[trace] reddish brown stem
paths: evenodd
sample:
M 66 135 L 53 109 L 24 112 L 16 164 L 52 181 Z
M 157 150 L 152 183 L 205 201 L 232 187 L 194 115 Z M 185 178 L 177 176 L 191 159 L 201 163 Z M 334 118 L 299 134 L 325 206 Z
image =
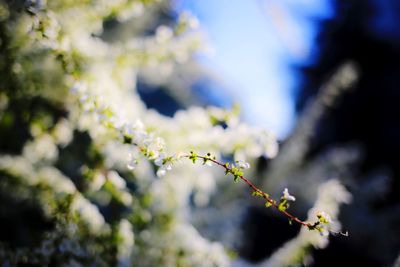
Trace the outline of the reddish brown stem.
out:
M 237 176 L 248 185 L 253 191 L 258 193 L 269 203 L 277 210 L 286 216 L 290 221 L 294 221 L 302 226 L 306 227 L 311 230 L 316 228 L 320 223 L 319 221 L 312 223 L 304 221 L 293 215 L 286 210 L 279 209 L 279 204 L 272 198 L 268 194 L 264 192 L 256 186 L 249 180 L 242 175 Z M 204 160 L 204 162 L 209 161 L 225 169 L 226 172 L 233 174 L 233 170 L 229 166 L 222 163 L 209 156 L 191 155 L 185 155 L 181 157 L 191 158 L 193 156 Z M 337 232 L 329 230 L 330 233 L 335 235 L 339 234 L 343 236 L 348 236 L 348 232 Z
M 312 224 L 308 222 L 303 221 L 285 210 L 281 210 L 278 208 L 279 204 L 266 193 L 264 192 L 256 186 L 249 180 L 243 176 L 242 175 L 238 177 L 247 184 L 253 191 L 253 192 L 257 192 L 268 202 L 277 210 L 284 214 L 289 220 L 294 221 L 298 223 L 303 226 L 310 227 L 312 227 Z M 231 172 L 233 170 L 220 162 L 214 159 L 209 157 L 201 156 L 197 155 L 196 157 L 202 159 L 206 161 L 210 161 L 219 166 L 225 169 L 225 171 Z M 190 157 L 189 155 L 185 155 L 184 157 Z

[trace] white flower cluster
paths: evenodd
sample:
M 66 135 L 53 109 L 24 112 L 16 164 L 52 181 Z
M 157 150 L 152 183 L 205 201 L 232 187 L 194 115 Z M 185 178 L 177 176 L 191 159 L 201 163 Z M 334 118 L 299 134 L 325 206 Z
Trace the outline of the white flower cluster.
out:
M 149 266 L 162 262 L 167 266 L 187 265 L 192 266 L 229 266 L 231 262 L 221 242 L 212 242 L 216 238 L 203 236 L 194 226 L 196 220 L 192 211 L 198 207 L 205 208 L 215 199 L 236 197 L 217 189 L 217 183 L 231 183 L 217 177 L 224 175 L 222 169 L 176 163 L 193 150 L 205 155 L 209 152 L 219 158 L 232 156 L 234 162 L 231 166 L 239 177 L 259 157 L 274 158 L 278 151 L 278 144 L 274 135 L 266 130 L 249 126 L 241 122 L 235 109 L 229 111 L 213 107 L 190 107 L 178 111 L 171 117 L 164 116 L 153 110 L 148 109 L 136 91 L 137 78 L 163 85 L 166 80 L 179 82 L 179 67 L 183 68 L 200 48 L 202 38 L 194 31 L 198 26 L 198 21 L 187 13 L 182 14 L 175 25 L 167 23 L 156 27 L 152 16 L 166 7 L 157 5 L 147 8 L 151 1 L 130 0 L 98 1 L 95 6 L 90 2 L 58 1 L 29 1 L 40 3 L 30 9 L 33 16 L 23 16 L 15 22 L 15 40 L 25 40 L 21 45 L 21 52 L 30 63 L 30 55 L 38 49 L 46 56 L 32 73 L 24 62 L 18 62 L 12 67 L 17 76 L 29 80 L 32 74 L 52 70 L 50 82 L 44 79 L 43 86 L 52 90 L 41 91 L 42 83 L 37 94 L 56 105 L 62 104 L 60 108 L 68 116 L 57 121 L 50 133 L 33 123 L 30 130 L 33 138 L 25 144 L 22 157 L 12 158 L 0 156 L 0 169 L 24 178 L 26 186 L 44 185 L 49 187 L 54 199 L 72 195 L 71 206 L 72 212 L 78 215 L 77 224 L 72 223 L 71 229 L 82 223 L 88 226 L 91 235 L 104 234 L 116 234 L 118 242 L 116 255 L 120 266 L 130 266 L 133 262 Z M 86 136 L 91 163 L 81 161 L 80 157 L 62 157 L 81 144 L 77 139 L 81 133 Z M 117 231 L 110 231 L 107 214 L 114 204 L 123 210 L 116 221 Z M 319 212 L 312 215 L 329 228 L 332 220 L 327 213 Z M 287 202 L 296 200 L 285 187 L 283 198 Z M 68 252 L 75 241 L 63 240 L 63 249 Z M 119 30 L 108 29 L 105 22 L 110 18 Z M 67 160 L 65 170 L 51 166 Z M 322 205 L 317 211 L 325 210 L 335 219 L 336 214 Z M 43 204 L 48 215 L 53 214 L 52 205 Z M 148 34 L 147 21 L 152 25 L 155 34 Z M 66 88 L 71 88 L 70 93 L 60 92 Z M 73 168 L 70 179 L 65 174 Z M 210 160 L 204 164 L 212 165 Z
M 130 91 L 135 86 L 127 81 L 136 71 L 138 51 L 144 51 L 143 47 L 147 47 L 151 53 L 150 61 L 146 62 L 147 73 L 153 59 L 169 57 L 174 57 L 176 62 L 181 63 L 186 61 L 187 56 L 176 54 L 185 51 L 192 51 L 181 48 L 180 44 L 191 47 L 190 43 L 183 38 L 177 39 L 172 30 L 165 26 L 160 26 L 156 31 L 155 39 L 150 38 L 146 40 L 132 40 L 116 48 L 118 52 L 112 56 L 119 58 L 118 53 L 123 54 L 123 67 L 118 67 L 118 71 L 126 76 L 116 76 L 112 77 L 107 74 L 116 71 L 107 63 L 100 62 L 97 56 L 96 67 L 88 68 L 89 72 L 71 86 L 71 91 L 79 100 L 81 108 L 84 112 L 75 116 L 81 130 L 89 131 L 91 137 L 101 150 L 103 149 L 109 168 L 119 166 L 121 160 L 116 151 L 120 151 L 126 164 L 126 168 L 132 171 L 139 180 L 152 184 L 150 194 L 158 203 L 156 207 L 159 212 L 168 212 L 171 216 L 180 217 L 188 208 L 188 199 L 191 193 L 196 190 L 196 203 L 207 203 L 209 196 L 215 189 L 215 182 L 211 174 L 218 172 L 214 168 L 206 169 L 202 168 L 177 166 L 176 175 L 186 177 L 178 182 L 171 179 L 149 180 L 152 175 L 152 167 L 148 165 L 148 160 L 154 163 L 157 176 L 164 176 L 180 158 L 180 152 L 194 150 L 211 152 L 218 157 L 221 153 L 234 155 L 235 159 L 239 160 L 236 164 L 239 169 L 248 169 L 251 165 L 241 159 L 253 159 L 263 155 L 269 158 L 276 156 L 277 150 L 277 142 L 275 137 L 270 133 L 262 129 L 251 127 L 239 122 L 238 115 L 235 111 L 229 112 L 214 107 L 206 109 L 195 107 L 179 111 L 171 118 L 166 117 L 147 109 L 138 96 Z M 224 128 L 215 122 L 225 122 L 228 127 Z M 151 218 L 151 213 L 147 212 L 144 218 Z M 194 179 L 199 176 L 205 177 L 200 179 Z M 150 50 L 163 48 L 164 50 Z M 115 143 L 115 136 L 119 140 Z M 191 175 L 194 171 L 198 175 Z M 161 66 L 158 62 L 155 67 Z M 122 145 L 121 140 L 127 143 Z M 147 160 L 142 160 L 143 155 Z M 189 226 L 189 222 L 184 223 Z
M 237 162 L 236 160 L 236 166 L 239 168 L 244 169 L 248 169 L 250 168 L 250 164 L 249 163 L 242 160 L 238 160 Z
M 109 226 L 106 224 L 104 219 L 97 207 L 90 202 L 77 190 L 75 186 L 69 178 L 64 176 L 60 171 L 50 166 L 40 167 L 35 167 L 28 159 L 21 157 L 0 156 L 0 170 L 5 171 L 18 177 L 23 177 L 22 183 L 28 183 L 29 186 L 35 186 L 41 184 L 46 186 L 52 189 L 54 195 L 52 200 L 57 199 L 58 195 L 69 194 L 73 194 L 74 197 L 71 209 L 78 213 L 83 221 L 88 225 L 91 232 L 98 234 L 102 232 L 109 231 Z M 43 203 L 43 207 L 46 207 L 51 210 L 44 210 L 50 215 L 53 211 L 50 206 L 46 203 Z M 44 202 L 48 201 L 47 199 L 43 199 Z
M 23 155 L 32 162 L 35 163 L 42 161 L 52 162 L 56 160 L 58 156 L 58 146 L 66 146 L 72 139 L 72 131 L 70 123 L 67 119 L 61 119 L 55 126 L 51 132 L 44 132 L 39 126 L 35 124 L 31 125 L 31 129 L 30 130 L 31 134 L 34 138 L 30 141 L 26 143 L 23 149 Z
M 123 218 L 119 224 L 119 235 L 122 240 L 118 248 L 118 256 L 117 254 L 118 261 L 118 265 L 121 266 L 131 266 L 133 248 L 134 246 L 134 239 L 135 239 L 131 223 L 127 220 Z
M 88 93 L 86 87 L 79 83 L 71 87 L 71 92 L 77 95 L 79 98 L 83 111 L 90 115 L 94 115 L 95 120 L 118 134 L 122 140 L 128 139 L 133 152 L 129 153 L 128 158 L 127 169 L 134 170 L 138 164 L 137 154 L 137 150 L 149 159 L 154 161 L 156 165 L 160 167 L 158 174 L 161 176 L 164 175 L 167 170 L 171 170 L 172 164 L 175 159 L 173 156 L 167 156 L 163 152 L 165 148 L 165 142 L 161 137 L 157 137 L 152 133 L 148 133 L 145 129 L 142 121 L 138 119 L 133 123 L 127 123 L 123 118 L 119 118 L 112 109 L 111 109 L 104 104 L 104 100 L 101 99 Z
M 243 124 L 238 124 L 236 119 L 229 118 L 229 114 L 213 108 L 207 111 L 198 108 L 194 108 L 187 111 L 181 111 L 177 113 L 175 117 L 177 120 L 171 121 L 164 118 L 158 114 L 150 117 L 149 126 L 150 128 L 158 126 L 158 131 L 167 138 L 172 148 L 176 147 L 176 151 L 182 151 L 182 139 L 178 144 L 175 137 L 182 133 L 187 135 L 186 146 L 197 147 L 202 150 L 209 148 L 212 151 L 221 151 L 227 153 L 234 153 L 236 158 L 257 157 L 263 155 L 270 157 L 275 156 L 277 148 L 277 143 L 275 138 L 264 131 L 248 127 Z M 138 119 L 133 123 L 126 123 L 124 118 L 119 117 L 117 113 L 106 104 L 104 98 L 102 99 L 90 94 L 86 86 L 79 83 L 71 88 L 71 92 L 76 94 L 84 111 L 94 116 L 95 120 L 107 127 L 119 132 L 123 138 L 128 138 L 133 145 L 139 148 L 141 154 L 145 155 L 148 159 L 153 160 L 159 168 L 157 174 L 160 176 L 166 175 L 166 171 L 172 170 L 172 165 L 180 158 L 174 155 L 167 155 L 165 152 L 165 143 L 164 139 L 146 131 L 143 122 Z M 230 125 L 226 130 L 221 127 L 212 125 L 212 119 L 222 114 L 229 119 Z M 138 165 L 138 158 L 137 148 L 131 147 L 133 152 L 128 155 L 128 168 L 132 170 Z M 242 164 L 241 168 L 247 169 L 250 165 Z M 204 131 L 209 129 L 211 132 L 204 136 Z M 238 129 L 241 134 L 236 134 Z M 225 142 L 220 142 L 216 140 L 222 140 Z M 99 135 L 97 130 L 96 135 Z

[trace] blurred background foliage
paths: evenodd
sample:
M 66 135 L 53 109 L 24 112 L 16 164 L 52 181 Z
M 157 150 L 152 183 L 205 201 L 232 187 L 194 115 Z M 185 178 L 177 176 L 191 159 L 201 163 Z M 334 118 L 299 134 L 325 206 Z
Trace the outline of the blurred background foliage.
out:
M 131 1 L 14 0 L 0 2 L 0 257 L 2 266 L 348 266 L 398 266 L 400 249 L 399 121 L 400 31 L 400 6 L 395 0 L 312 1 L 255 1 L 250 4 L 266 19 L 269 28 L 257 20 L 236 19 L 235 28 L 238 32 L 254 32 L 254 36 L 264 36 L 260 44 L 281 42 L 264 48 L 277 54 L 270 58 L 255 53 L 256 61 L 269 65 L 279 64 L 278 70 L 237 60 L 254 57 L 255 46 L 237 47 L 241 43 L 259 42 L 255 40 L 228 39 L 228 47 L 216 43 L 215 55 L 225 50 L 240 58 L 218 59 L 233 67 L 220 73 L 216 67 L 199 56 L 212 50 L 214 32 L 209 34 L 210 46 L 204 39 L 205 32 L 198 31 L 198 21 L 181 10 L 188 9 L 199 16 L 200 24 L 213 27 L 204 14 L 206 5 L 214 17 L 233 16 L 228 11 L 246 4 L 176 1 L 139 0 Z M 148 130 L 164 137 L 171 153 L 196 149 L 213 152 L 226 159 L 245 157 L 252 165 L 249 178 L 276 198 L 287 186 L 297 199 L 291 210 L 304 219 L 312 207 L 330 208 L 350 236 L 324 239 L 302 231 L 249 195 L 244 185 L 235 185 L 215 168 L 182 164 L 165 178 L 157 178 L 155 165 L 143 159 L 133 172 L 126 168 L 128 146 L 120 144 L 94 120 L 80 111 L 79 100 L 72 96 L 69 89 L 79 80 L 84 80 L 94 87 L 93 92 L 111 102 L 130 120 L 141 118 Z M 234 103 L 240 103 L 246 120 L 277 132 L 280 144 L 279 154 L 274 158 L 274 140 L 270 141 L 266 152 L 252 149 L 252 127 L 238 126 Z M 314 27 L 307 34 L 290 25 Z M 260 81 L 248 72 L 264 73 L 267 79 Z M 266 107 L 274 102 L 284 104 L 273 110 Z M 225 114 L 211 105 L 234 110 Z M 269 92 L 283 90 L 280 100 Z M 236 18 L 246 17 L 245 8 Z M 239 83 L 232 87 L 232 74 Z M 255 97 L 263 101 L 252 106 Z

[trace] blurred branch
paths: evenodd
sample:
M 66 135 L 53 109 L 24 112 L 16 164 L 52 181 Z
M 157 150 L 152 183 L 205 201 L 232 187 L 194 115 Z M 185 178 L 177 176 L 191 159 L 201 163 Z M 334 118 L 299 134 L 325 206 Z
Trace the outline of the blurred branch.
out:
M 311 140 L 314 136 L 316 127 L 323 116 L 330 111 L 335 104 L 343 97 L 345 92 L 351 89 L 358 79 L 359 73 L 356 65 L 352 62 L 348 62 L 340 66 L 336 72 L 320 89 L 317 95 L 307 106 L 299 119 L 296 127 L 292 134 L 282 147 L 278 156 L 272 161 L 269 170 L 265 176 L 269 185 L 277 183 L 281 179 L 288 176 L 296 170 L 302 163 L 309 149 Z

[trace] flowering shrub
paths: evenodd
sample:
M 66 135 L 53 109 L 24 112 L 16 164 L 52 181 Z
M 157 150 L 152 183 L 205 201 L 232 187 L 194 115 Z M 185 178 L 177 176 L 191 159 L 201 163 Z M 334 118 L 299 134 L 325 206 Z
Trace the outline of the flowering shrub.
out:
M 249 187 L 252 195 L 263 200 L 265 206 L 274 208 L 291 222 L 304 227 L 289 249 L 293 253 L 302 253 L 310 247 L 325 247 L 328 233 L 340 233 L 340 226 L 336 221 L 339 203 L 350 201 L 350 196 L 336 179 L 323 184 L 315 205 L 304 222 L 289 211 L 289 205 L 296 200 L 285 187 L 279 202 L 247 179 L 256 173 L 250 168 L 260 157 L 273 158 L 277 153 L 277 141 L 271 132 L 241 123 L 235 110 L 225 110 L 214 107 L 190 107 L 176 112 L 173 117 L 168 117 L 146 107 L 137 92 L 137 78 L 164 85 L 177 77 L 181 66 L 193 64 L 193 55 L 204 48 L 197 20 L 186 13 L 180 15 L 175 23 L 163 24 L 158 20 L 170 5 L 166 2 L 156 0 L 76 1 L 0 1 L 1 62 L 0 103 L 1 150 L 0 161 L 2 209 L 11 222 L 21 222 L 24 210 L 16 214 L 11 205 L 22 207 L 28 202 L 38 216 L 35 220 L 40 227 L 36 228 L 23 224 L 13 229 L 24 233 L 11 238 L 3 238 L 0 244 L 0 259 L 7 265 L 29 264 L 40 266 L 54 265 L 67 266 L 227 266 L 242 261 L 232 257 L 230 244 L 204 236 L 198 231 L 193 209 L 210 205 L 215 197 L 233 198 L 222 188 L 232 188 L 226 179 L 220 179 L 221 173 L 233 177 L 234 182 L 242 181 Z M 271 257 L 272 266 L 287 266 L 304 261 L 304 257 L 295 257 L 289 262 L 280 259 L 278 250 L 276 255 Z M 328 193 L 333 188 L 343 196 L 336 198 Z

